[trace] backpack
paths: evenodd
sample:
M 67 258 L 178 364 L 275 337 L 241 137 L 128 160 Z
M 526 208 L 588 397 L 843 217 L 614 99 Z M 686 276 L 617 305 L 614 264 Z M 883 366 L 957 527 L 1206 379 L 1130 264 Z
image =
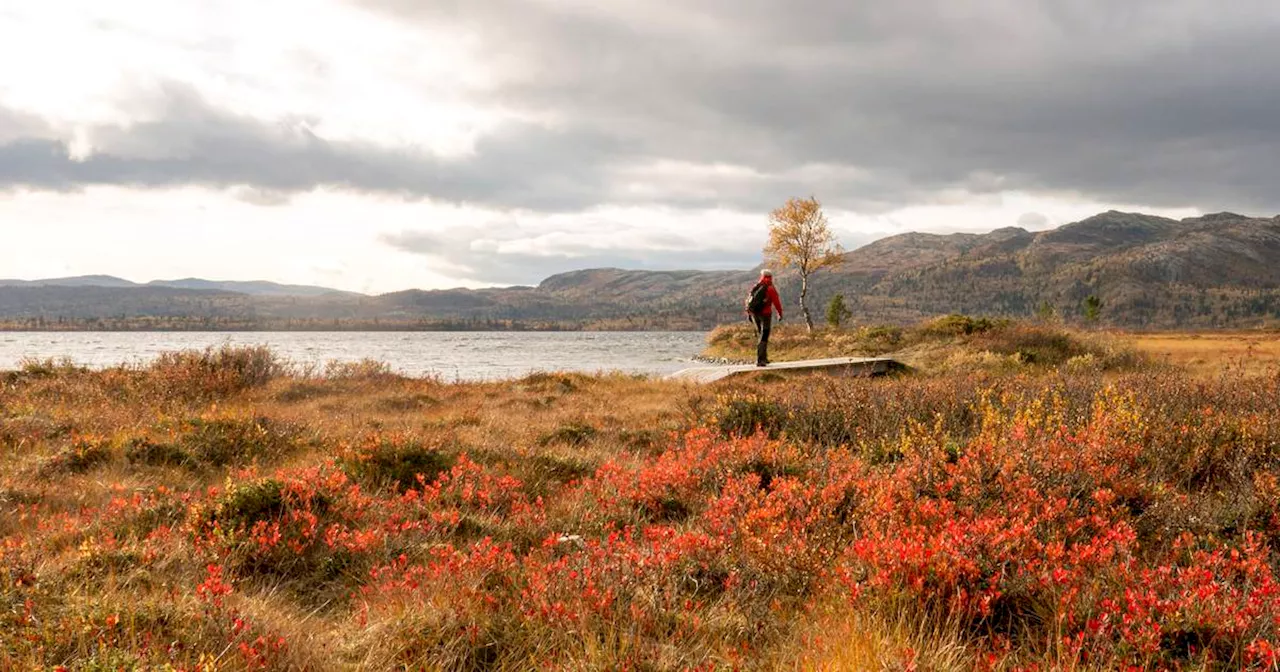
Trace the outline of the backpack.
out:
M 768 285 L 761 282 L 753 286 L 750 291 L 746 305 L 746 311 L 752 315 L 762 315 L 768 301 Z

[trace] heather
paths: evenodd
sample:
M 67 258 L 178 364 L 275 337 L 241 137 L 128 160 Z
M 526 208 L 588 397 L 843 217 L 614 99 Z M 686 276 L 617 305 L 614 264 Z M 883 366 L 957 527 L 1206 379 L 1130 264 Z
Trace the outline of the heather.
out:
M 88 371 L 67 363 L 39 362 L 0 376 L 0 661 L 0 669 L 371 670 L 414 669 L 1273 669 L 1278 661 L 1280 512 L 1280 374 L 1193 376 L 1171 365 L 1083 366 L 1075 353 L 1059 363 L 949 369 L 881 379 L 764 376 L 700 387 L 619 375 L 537 374 L 508 382 L 454 383 L 400 377 L 373 362 L 303 372 L 257 349 L 174 354 L 151 366 Z

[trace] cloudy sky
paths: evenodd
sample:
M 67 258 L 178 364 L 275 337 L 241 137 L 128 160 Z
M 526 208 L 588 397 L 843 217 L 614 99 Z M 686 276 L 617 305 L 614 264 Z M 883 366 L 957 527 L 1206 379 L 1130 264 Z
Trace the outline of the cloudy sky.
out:
M 105 272 L 136 280 L 193 276 L 322 284 L 359 291 L 534 283 L 550 273 L 584 267 L 747 268 L 758 262 L 768 211 L 792 196 L 817 195 L 847 248 L 902 231 L 983 231 L 1012 224 L 1041 230 L 1112 208 L 1185 216 L 1221 210 L 1270 215 L 1280 212 L 1280 9 L 1275 0 L 902 0 L 894 3 L 812 0 L 21 0 L 0 3 L 0 277 L 32 278 Z

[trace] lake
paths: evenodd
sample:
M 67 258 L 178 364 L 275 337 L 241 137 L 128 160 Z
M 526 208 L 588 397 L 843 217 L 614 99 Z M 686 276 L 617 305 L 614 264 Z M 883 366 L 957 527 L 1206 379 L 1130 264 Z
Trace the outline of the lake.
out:
M 17 369 L 24 358 L 69 358 L 76 364 L 93 368 L 148 362 L 161 352 L 233 345 L 265 345 L 287 360 L 301 364 L 323 364 L 331 360 L 354 361 L 368 358 L 388 363 L 397 372 L 412 376 L 437 375 L 446 380 L 487 380 L 519 377 L 536 371 L 619 371 L 628 373 L 667 374 L 688 367 L 705 344 L 705 332 L 0 332 L 0 370 Z

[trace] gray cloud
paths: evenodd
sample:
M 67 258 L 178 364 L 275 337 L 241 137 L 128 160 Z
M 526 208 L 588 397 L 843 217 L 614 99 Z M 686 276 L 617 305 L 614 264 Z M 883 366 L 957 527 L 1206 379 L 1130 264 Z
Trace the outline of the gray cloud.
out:
M 0 145 L 51 136 L 51 130 L 42 120 L 37 117 L 0 107 Z
M 1021 189 L 1158 205 L 1274 209 L 1280 205 L 1273 177 L 1280 165 L 1280 59 L 1280 6 L 1268 0 L 1248 0 L 1227 6 L 1206 0 L 1081 1 L 923 0 L 901 3 L 798 2 L 638 0 L 609 4 L 608 12 L 584 3 L 374 0 L 371 5 L 414 21 L 451 24 L 498 45 L 493 61 L 510 79 L 495 94 L 501 104 L 557 114 L 581 128 L 604 129 L 644 149 L 636 155 L 745 165 L 771 176 L 751 190 L 728 190 L 743 208 L 756 208 L 796 189 L 784 176 L 802 165 L 856 166 L 865 177 L 815 174 L 804 184 L 832 205 L 869 211 L 929 200 L 942 189 Z
M 152 187 L 196 184 L 217 187 L 246 186 L 259 193 L 282 194 L 329 186 L 415 197 L 432 196 L 445 200 L 542 209 L 570 209 L 589 204 L 602 187 L 595 169 L 608 163 L 617 141 L 580 132 L 563 133 L 535 126 L 512 128 L 481 140 L 474 158 L 444 160 L 413 148 L 391 149 L 365 143 L 328 141 L 314 134 L 303 119 L 269 123 L 216 110 L 189 88 L 174 85 L 164 89 L 163 107 L 157 119 L 122 127 L 99 127 L 88 130 L 95 151 L 82 158 L 73 158 L 68 141 L 49 137 L 24 137 L 0 144 L 0 186 L 70 189 L 93 184 Z M 539 170 L 552 159 L 562 162 L 559 170 Z
M 0 109 L 0 184 L 66 189 L 86 184 L 243 186 L 272 203 L 290 193 L 326 186 L 499 207 L 570 212 L 610 203 L 763 211 L 796 194 L 817 194 L 831 207 L 870 213 L 952 197 L 957 189 L 978 195 L 1014 190 L 1163 206 L 1270 212 L 1280 210 L 1275 177 L 1280 168 L 1280 53 L 1280 6 L 1270 0 L 1242 0 L 1227 5 L 1209 0 L 994 0 L 869 3 L 811 0 L 781 3 L 764 0 L 621 0 L 604 4 L 530 0 L 351 0 L 400 20 L 470 34 L 496 77 L 496 85 L 477 102 L 552 121 L 504 127 L 479 141 L 472 156 L 445 160 L 415 149 L 329 141 L 310 133 L 305 118 L 268 123 L 212 109 L 191 91 L 171 86 L 156 120 L 123 128 L 89 129 L 97 152 L 79 161 L 69 158 L 67 143 Z

